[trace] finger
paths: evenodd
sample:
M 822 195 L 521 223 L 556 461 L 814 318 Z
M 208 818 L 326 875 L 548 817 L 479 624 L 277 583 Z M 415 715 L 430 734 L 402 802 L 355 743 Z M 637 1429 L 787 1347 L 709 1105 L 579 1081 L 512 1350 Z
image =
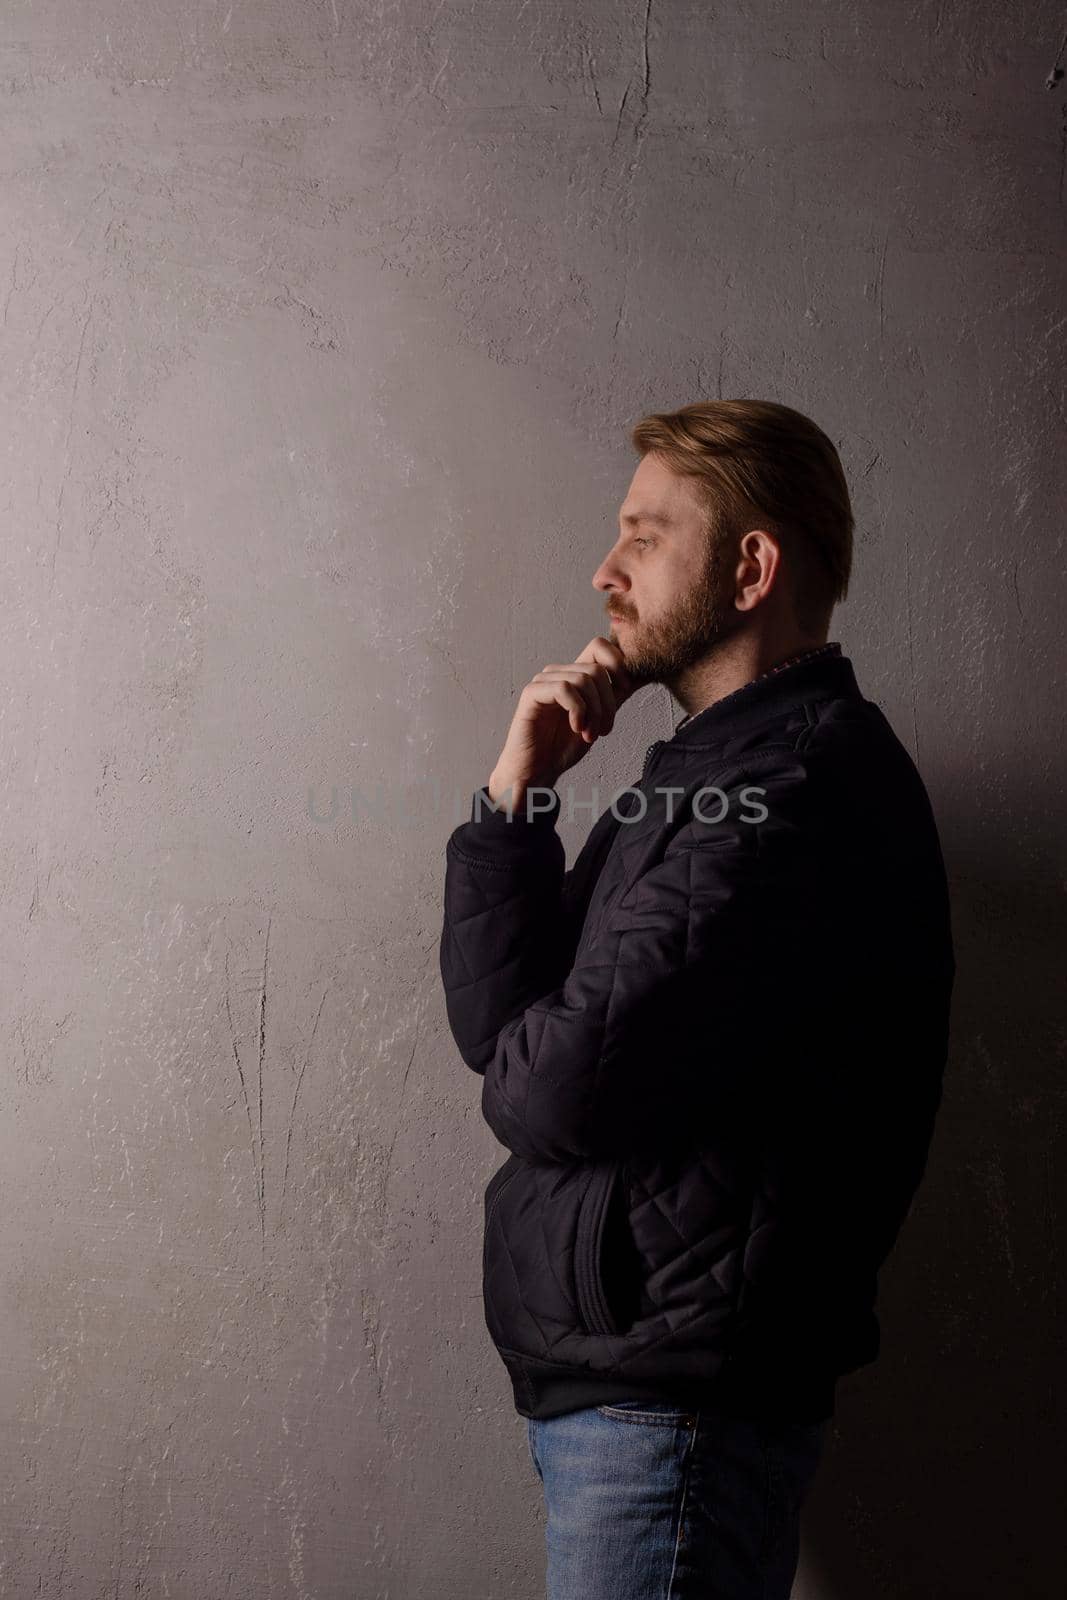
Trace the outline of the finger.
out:
M 611 672 L 617 701 L 620 705 L 635 691 L 636 687 L 628 671 L 624 657 L 618 645 L 603 635 L 596 635 L 576 659 L 580 662 L 597 662 Z
M 588 708 L 590 723 L 597 733 L 607 731 L 610 714 L 609 707 L 605 704 L 597 674 L 598 670 L 590 666 L 573 663 L 566 666 L 544 669 L 535 677 L 541 681 L 551 681 L 569 682 L 582 696 Z
M 612 731 L 619 702 L 615 683 L 611 670 L 605 666 L 599 664 L 593 669 L 607 719 L 604 732 Z
M 600 732 L 607 733 L 612 731 L 617 710 L 626 696 L 607 665 L 598 661 L 587 662 L 580 659 L 569 670 L 581 672 L 596 686 L 601 715 Z
M 578 736 L 585 728 L 590 726 L 590 711 L 587 701 L 574 684 L 561 677 L 555 678 L 542 674 L 537 674 L 528 686 L 536 704 L 557 704 L 567 711 L 572 731 Z
M 534 698 L 537 703 L 548 704 L 558 704 L 568 711 L 569 719 L 573 732 L 594 735 L 598 733 L 598 714 L 580 683 L 561 669 L 555 673 L 537 673 L 529 686 L 535 691 Z
M 614 719 L 619 703 L 614 682 L 607 667 L 599 663 L 576 662 L 571 670 L 582 674 L 587 682 L 595 689 L 601 716 L 601 732 L 610 732 L 614 724 Z
M 551 685 L 556 694 L 558 703 L 568 709 L 570 724 L 575 734 L 581 735 L 594 732 L 591 722 L 591 713 L 588 703 L 577 686 L 565 680 L 561 679 Z
M 614 707 L 612 703 L 613 697 L 607 683 L 604 669 L 595 664 L 576 662 L 548 670 L 550 676 L 561 675 L 574 683 L 586 696 L 596 717 L 598 726 L 605 723 Z

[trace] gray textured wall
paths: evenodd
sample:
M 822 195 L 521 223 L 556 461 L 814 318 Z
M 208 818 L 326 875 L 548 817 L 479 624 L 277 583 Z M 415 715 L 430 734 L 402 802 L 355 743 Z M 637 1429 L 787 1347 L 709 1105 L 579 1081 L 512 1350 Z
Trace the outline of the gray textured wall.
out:
M 4 537 L 0 546 L 3 1089 L 0 1236 L 0 1593 L 16 1597 L 532 1600 L 541 1592 L 541 1507 L 522 1428 L 481 1320 L 480 1191 L 500 1156 L 446 1030 L 435 959 L 449 798 L 486 780 L 521 684 L 547 659 L 571 658 L 603 621 L 591 582 L 634 465 L 624 430 L 641 411 L 722 394 L 776 398 L 811 413 L 840 445 L 859 519 L 852 595 L 832 629 L 918 759 L 940 819 L 954 885 L 960 970 L 952 1062 L 928 1182 L 883 1284 L 884 1359 L 843 1387 L 831 1452 L 811 1500 L 799 1593 L 812 1598 L 1053 1595 L 1063 1415 L 1053 1362 L 1062 1159 L 1062 811 L 1054 584 L 1062 565 L 1064 102 L 1059 4 L 590 4 L 237 0 L 5 0 L 0 11 L 0 311 Z M 588 783 L 626 783 L 677 712 L 663 689 L 649 689 L 581 770 Z M 351 817 L 351 792 L 385 783 L 385 815 Z M 564 826 L 572 856 L 588 822 Z

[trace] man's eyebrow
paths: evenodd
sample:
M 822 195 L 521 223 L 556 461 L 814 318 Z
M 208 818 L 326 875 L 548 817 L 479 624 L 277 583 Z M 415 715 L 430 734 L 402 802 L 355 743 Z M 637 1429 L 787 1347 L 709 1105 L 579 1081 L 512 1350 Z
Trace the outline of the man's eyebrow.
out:
M 632 525 L 645 521 L 655 523 L 662 526 L 669 526 L 672 520 L 668 515 L 647 511 L 639 511 L 641 512 L 620 514 L 620 521 Z

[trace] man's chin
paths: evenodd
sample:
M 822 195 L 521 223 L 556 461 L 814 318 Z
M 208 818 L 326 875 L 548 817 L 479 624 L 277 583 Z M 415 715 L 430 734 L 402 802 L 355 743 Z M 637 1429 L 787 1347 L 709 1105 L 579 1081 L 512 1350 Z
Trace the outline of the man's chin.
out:
M 628 652 L 622 648 L 621 653 L 632 684 L 635 690 L 657 680 L 657 675 L 651 664 L 643 660 L 639 652 Z
M 621 630 L 621 636 L 614 626 L 608 636 L 617 645 L 635 690 L 651 683 L 662 681 L 659 663 L 649 659 L 647 654 L 631 636 L 634 630 L 632 624 L 626 623 Z
M 638 653 L 633 650 L 632 644 L 628 647 L 626 636 L 630 629 L 624 627 L 620 638 L 620 631 L 613 625 L 607 636 L 618 649 L 623 661 L 631 675 L 639 665 Z

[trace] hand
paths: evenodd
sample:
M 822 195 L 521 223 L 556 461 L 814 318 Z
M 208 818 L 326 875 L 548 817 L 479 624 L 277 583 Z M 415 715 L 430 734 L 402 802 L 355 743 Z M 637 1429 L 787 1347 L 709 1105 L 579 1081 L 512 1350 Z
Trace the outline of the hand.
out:
M 486 789 L 495 805 L 511 789 L 510 808 L 514 810 L 530 786 L 552 786 L 562 773 L 580 761 L 597 738 L 612 731 L 617 710 L 639 686 L 631 678 L 618 645 L 601 635 L 595 636 L 572 665 L 547 664 L 521 691 L 508 735 Z

